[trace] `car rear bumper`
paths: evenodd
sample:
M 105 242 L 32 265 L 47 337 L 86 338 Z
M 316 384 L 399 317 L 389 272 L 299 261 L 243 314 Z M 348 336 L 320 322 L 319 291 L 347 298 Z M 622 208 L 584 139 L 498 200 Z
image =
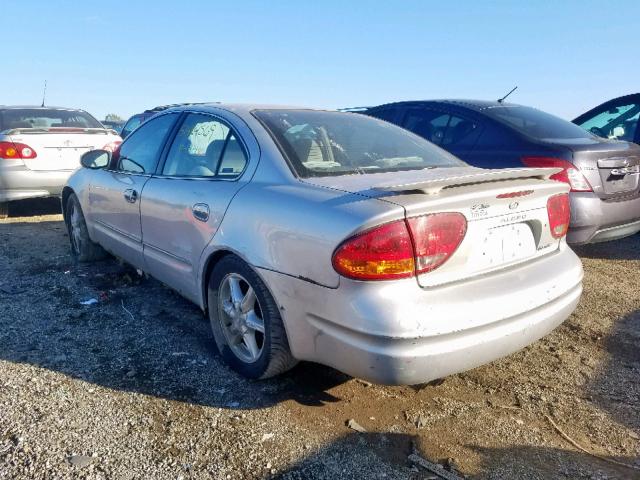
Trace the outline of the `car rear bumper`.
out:
M 69 170 L 61 171 L 34 171 L 21 167 L 12 167 L 10 168 L 0 168 L 0 202 L 4 202 L 32 198 L 61 195 L 60 194 L 69 176 L 74 172 Z
M 585 192 L 574 192 L 570 194 L 571 204 L 571 220 L 570 227 L 567 237 L 568 242 L 575 245 L 613 240 L 634 234 L 640 231 L 640 198 L 618 201 L 604 202 L 593 193 Z
M 422 383 L 476 367 L 519 350 L 548 333 L 565 320 L 577 306 L 582 290 L 582 267 L 580 261 L 564 243 L 559 251 L 527 264 L 507 269 L 501 272 L 436 288 L 420 289 L 414 279 L 390 282 L 358 282 L 342 279 L 340 287 L 336 289 L 322 287 L 270 271 L 259 270 L 280 306 L 293 357 L 329 365 L 351 375 L 384 384 L 413 384 Z

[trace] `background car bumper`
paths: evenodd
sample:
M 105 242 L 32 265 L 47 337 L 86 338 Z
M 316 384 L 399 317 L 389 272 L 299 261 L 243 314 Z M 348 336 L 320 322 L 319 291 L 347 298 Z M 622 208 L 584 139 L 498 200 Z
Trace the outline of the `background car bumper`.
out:
M 67 180 L 74 171 L 34 171 L 21 167 L 19 168 L 0 169 L 0 202 L 59 195 Z
M 570 227 L 567 237 L 567 241 L 572 244 L 578 244 L 593 243 L 617 239 L 637 233 L 640 229 L 640 198 L 614 202 L 605 202 L 592 193 L 572 192 L 570 196 L 571 204 L 571 220 Z
M 582 267 L 580 261 L 567 246 L 563 245 L 560 251 L 522 266 L 506 269 L 502 272 L 437 288 L 421 289 L 414 279 L 390 282 L 358 282 L 342 279 L 339 289 L 329 289 L 273 272 L 260 270 L 280 306 L 292 353 L 296 358 L 329 365 L 351 375 L 384 384 L 413 384 L 425 382 L 476 367 L 516 351 L 542 337 L 566 319 L 576 307 L 582 291 Z

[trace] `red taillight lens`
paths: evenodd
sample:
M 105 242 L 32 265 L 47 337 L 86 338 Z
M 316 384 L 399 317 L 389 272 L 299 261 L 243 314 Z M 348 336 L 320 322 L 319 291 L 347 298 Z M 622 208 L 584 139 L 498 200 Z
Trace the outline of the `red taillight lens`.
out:
M 0 141 L 0 158 L 5 159 L 32 159 L 37 157 L 36 152 L 32 148 L 25 144 L 7 141 Z
M 333 265 L 336 271 L 345 277 L 362 280 L 379 280 L 409 277 L 414 274 L 415 270 L 413 250 L 409 233 L 403 219 L 377 227 L 355 236 L 344 242 L 335 252 L 333 258 Z
M 456 250 L 462 241 L 466 233 L 467 225 L 466 219 L 461 213 L 439 213 L 430 215 L 408 218 L 408 222 L 414 244 L 416 269 L 417 274 L 429 272 L 437 268 L 447 261 Z
M 562 168 L 563 171 L 553 175 L 549 178 L 569 184 L 571 188 L 571 191 L 579 192 L 584 191 L 592 191 L 592 187 L 580 171 L 572 164 L 567 161 L 558 158 L 540 157 L 523 157 L 522 161 L 526 166 L 533 167 L 542 167 L 540 168 L 553 167 Z
M 570 204 L 568 194 L 558 194 L 549 198 L 547 202 L 547 209 L 551 233 L 554 238 L 559 239 L 566 235 L 569 227 L 570 219 Z
M 121 140 L 117 140 L 112 142 L 111 142 L 102 147 L 102 149 L 111 152 L 115 152 L 119 147 L 122 142 Z
M 334 253 L 333 264 L 336 271 L 346 277 L 361 280 L 385 280 L 409 277 L 414 275 L 431 271 L 442 265 L 457 249 L 466 233 L 466 219 L 461 213 L 440 213 L 409 218 L 406 222 L 402 220 L 390 223 L 368 230 L 345 241 Z

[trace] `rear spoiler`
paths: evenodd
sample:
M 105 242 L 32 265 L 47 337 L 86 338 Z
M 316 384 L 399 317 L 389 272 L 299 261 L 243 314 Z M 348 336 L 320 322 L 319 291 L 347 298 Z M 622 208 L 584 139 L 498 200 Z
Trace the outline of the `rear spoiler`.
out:
M 90 128 L 68 127 L 58 127 L 46 128 L 38 127 L 36 128 L 15 128 L 3 131 L 2 133 L 9 135 L 24 134 L 40 134 L 61 133 L 65 134 L 70 133 L 78 133 L 101 134 L 108 134 L 112 132 L 118 134 L 114 130 L 103 128 Z
M 424 180 L 416 182 L 400 184 L 379 185 L 372 189 L 388 192 L 396 192 L 421 191 L 427 194 L 437 194 L 443 189 L 448 187 L 477 184 L 504 180 L 521 179 L 527 178 L 545 180 L 550 178 L 550 176 L 560 172 L 562 168 L 518 168 L 514 169 L 477 169 L 477 173 L 472 173 L 448 177 L 443 178 L 440 176 L 431 180 Z

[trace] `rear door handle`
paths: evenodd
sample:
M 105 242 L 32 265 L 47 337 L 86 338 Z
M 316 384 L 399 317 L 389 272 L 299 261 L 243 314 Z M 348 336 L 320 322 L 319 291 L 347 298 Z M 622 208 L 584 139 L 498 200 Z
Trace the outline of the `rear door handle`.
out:
M 198 203 L 192 206 L 192 210 L 194 217 L 198 220 L 203 222 L 207 222 L 209 218 L 210 213 L 209 206 L 203 203 Z
M 137 201 L 138 195 L 136 190 L 132 189 L 126 189 L 124 192 L 124 197 L 128 203 L 134 203 Z

